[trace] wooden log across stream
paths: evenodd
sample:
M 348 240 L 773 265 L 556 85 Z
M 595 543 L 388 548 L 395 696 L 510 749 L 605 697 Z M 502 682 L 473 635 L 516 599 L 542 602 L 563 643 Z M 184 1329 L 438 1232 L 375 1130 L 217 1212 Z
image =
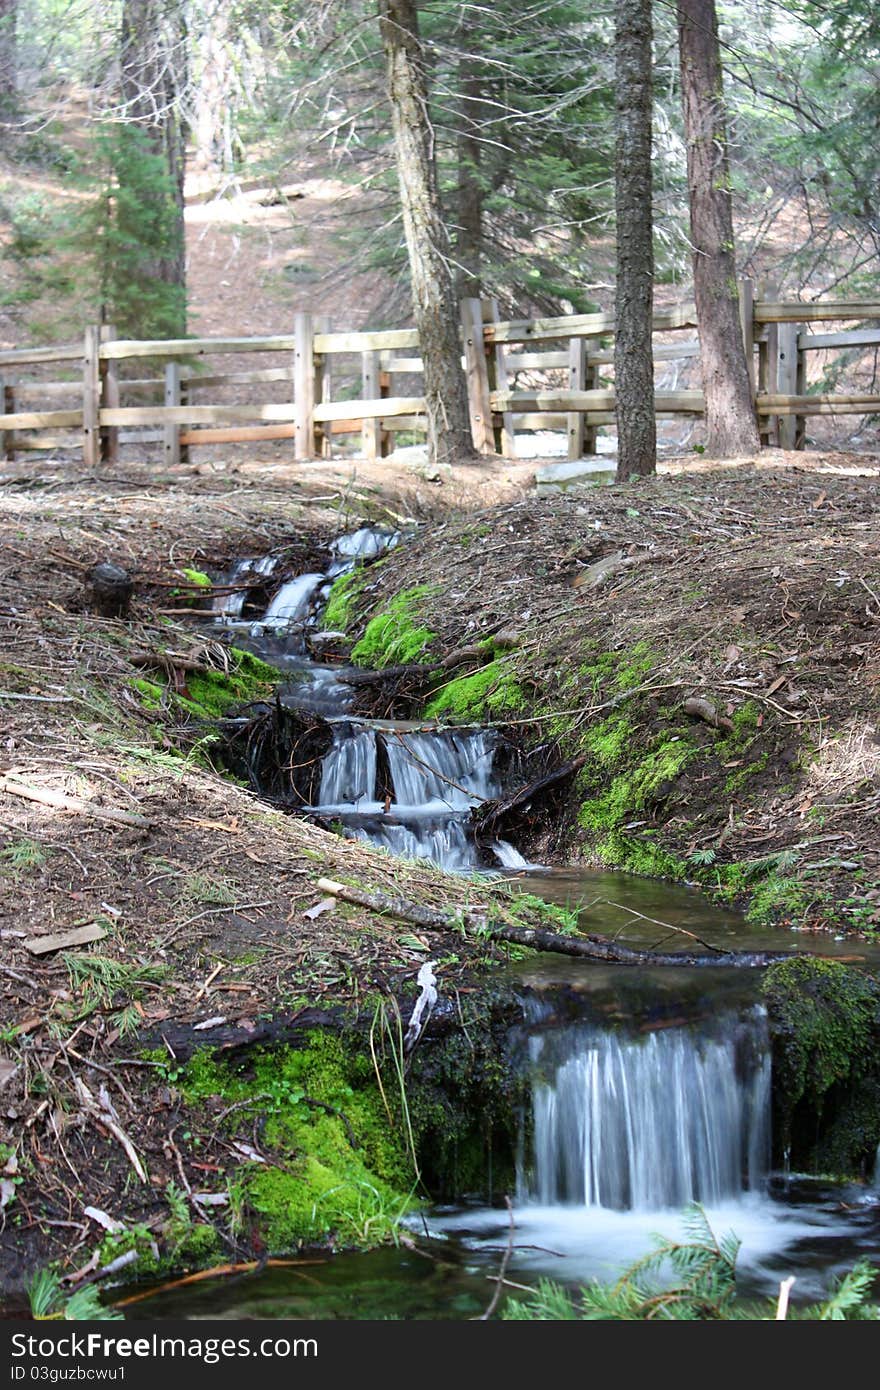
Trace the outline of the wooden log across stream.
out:
M 677 953 L 631 948 L 597 935 L 567 935 L 546 929 L 490 922 L 483 914 L 464 910 L 456 914 L 444 914 L 415 903 L 383 893 L 372 893 L 321 877 L 316 885 L 323 892 L 341 900 L 431 931 L 454 931 L 462 929 L 471 936 L 507 942 L 541 951 L 608 963 L 642 966 L 764 968 L 772 964 L 794 958 L 797 952 L 710 951 Z

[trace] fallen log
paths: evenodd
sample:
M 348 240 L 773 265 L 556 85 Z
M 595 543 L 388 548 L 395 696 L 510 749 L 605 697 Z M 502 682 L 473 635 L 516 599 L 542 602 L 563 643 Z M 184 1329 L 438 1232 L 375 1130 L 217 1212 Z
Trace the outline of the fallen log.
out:
M 462 928 L 469 936 L 507 942 L 541 951 L 597 961 L 624 965 L 763 968 L 774 963 L 794 958 L 797 952 L 778 952 L 712 951 L 705 953 L 663 953 L 646 949 L 629 948 L 609 939 L 592 935 L 566 935 L 545 929 L 490 922 L 483 914 L 464 910 L 457 914 L 448 915 L 384 893 L 371 893 L 321 877 L 316 884 L 319 890 L 341 900 L 419 927 L 425 930 L 456 931 Z
M 90 818 L 121 825 L 147 829 L 153 825 L 153 821 L 139 814 L 103 806 L 47 788 L 34 786 L 6 777 L 0 777 L 0 792 L 26 799 L 44 805 Z

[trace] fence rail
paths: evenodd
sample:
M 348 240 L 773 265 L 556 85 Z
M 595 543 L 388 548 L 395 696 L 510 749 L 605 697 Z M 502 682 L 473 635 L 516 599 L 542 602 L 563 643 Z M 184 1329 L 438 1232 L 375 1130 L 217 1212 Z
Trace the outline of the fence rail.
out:
M 396 433 L 425 431 L 424 395 L 392 391 L 396 380 L 418 378 L 424 370 L 415 329 L 335 332 L 326 318 L 298 313 L 291 334 L 140 341 L 117 338 L 111 326 L 88 326 L 81 343 L 0 351 L 0 447 L 8 459 L 21 450 L 80 446 L 87 466 L 115 458 L 121 443 L 162 441 L 167 462 L 179 461 L 182 450 L 204 444 L 291 439 L 296 459 L 330 454 L 335 437 L 360 433 L 367 457 L 390 452 Z M 461 304 L 462 346 L 474 442 L 479 450 L 514 455 L 517 432 L 555 427 L 566 431 L 570 459 L 595 451 L 598 428 L 614 423 L 614 391 L 599 370 L 613 363 L 614 316 L 608 312 L 501 321 L 496 302 L 467 299 Z M 822 350 L 858 353 L 880 345 L 880 301 L 811 302 L 756 300 L 751 281 L 740 282 L 743 333 L 762 441 L 802 448 L 807 417 L 880 414 L 880 394 L 873 392 L 811 392 L 808 388 L 808 354 Z M 690 333 L 680 340 L 654 343 L 655 363 L 684 362 L 700 356 L 694 305 L 685 304 L 654 314 L 654 334 Z M 701 390 L 657 389 L 653 405 L 658 416 L 700 416 L 705 408 Z M 200 361 L 220 355 L 280 354 L 285 365 L 205 371 Z M 206 403 L 204 391 L 278 386 L 283 400 Z M 348 387 L 360 388 L 356 399 L 333 399 L 334 369 L 348 358 Z M 125 377 L 124 364 L 161 363 L 162 375 Z M 38 374 L 58 364 L 71 372 L 71 380 L 39 380 Z M 851 322 L 860 326 L 842 331 L 811 333 L 808 325 Z

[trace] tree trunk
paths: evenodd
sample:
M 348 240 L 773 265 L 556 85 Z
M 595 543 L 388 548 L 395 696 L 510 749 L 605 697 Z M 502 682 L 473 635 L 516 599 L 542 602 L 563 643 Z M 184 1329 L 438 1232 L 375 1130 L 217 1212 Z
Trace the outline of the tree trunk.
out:
M 184 14 L 179 0 L 124 0 L 121 33 L 121 93 L 124 119 L 144 132 L 154 153 L 161 155 L 168 171 L 170 194 L 173 204 L 172 232 L 167 253 L 156 256 L 151 271 L 156 281 L 181 288 L 180 322 L 177 326 L 178 337 L 186 333 L 185 283 L 186 266 L 184 211 L 185 139 L 181 107 L 187 79 L 186 34 Z
M 614 360 L 618 444 L 617 481 L 656 473 L 656 431 L 652 347 L 653 278 L 653 243 L 651 142 L 652 138 L 652 29 L 651 0 L 617 0 L 615 38 L 616 132 L 615 165 L 617 266 L 615 302 L 616 328 Z
M 0 0 L 0 118 L 14 113 L 16 103 L 17 69 L 17 35 L 16 31 L 17 13 L 17 0 Z
M 747 456 L 759 452 L 760 440 L 742 338 L 737 287 L 724 103 L 715 0 L 677 0 L 682 103 L 686 141 L 694 286 L 700 340 L 708 455 L 719 457 Z
M 472 441 L 465 379 L 461 364 L 462 350 L 458 313 L 449 258 L 449 243 L 440 207 L 422 51 L 418 29 L 418 15 L 414 0 L 380 0 L 380 26 L 385 56 L 404 227 L 411 276 L 414 311 L 423 360 L 429 459 L 432 463 L 477 462 L 478 456 Z
M 228 0 L 204 0 L 194 11 L 191 25 L 191 43 L 193 51 L 193 68 L 192 93 L 193 111 L 191 137 L 194 150 L 195 169 L 225 174 L 233 172 L 237 143 L 236 116 L 242 100 L 242 82 L 236 67 L 233 21 Z

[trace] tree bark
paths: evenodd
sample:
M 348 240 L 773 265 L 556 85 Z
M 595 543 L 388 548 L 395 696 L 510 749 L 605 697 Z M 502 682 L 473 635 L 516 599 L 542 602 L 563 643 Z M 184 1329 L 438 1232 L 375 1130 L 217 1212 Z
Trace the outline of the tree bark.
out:
M 16 103 L 17 73 L 17 0 L 0 0 L 0 118 L 14 113 Z
M 687 168 L 695 298 L 701 348 L 701 362 L 705 405 L 706 453 L 716 457 L 748 456 L 759 452 L 760 440 L 744 350 L 738 300 L 722 74 L 715 0 L 677 0 L 682 105 L 687 149 Z
M 177 0 L 124 0 L 121 31 L 121 95 L 125 120 L 145 132 L 152 149 L 162 157 L 168 171 L 174 212 L 172 237 L 166 254 L 156 256 L 150 271 L 158 282 L 181 288 L 182 293 L 178 337 L 186 333 L 185 285 L 186 265 L 184 210 L 185 136 L 182 114 L 182 100 L 187 81 L 186 30 L 182 4 Z
M 403 220 L 411 277 L 414 312 L 423 358 L 429 459 L 432 463 L 476 462 L 479 457 L 472 441 L 465 379 L 461 364 L 462 350 L 458 313 L 449 258 L 448 238 L 441 212 L 434 156 L 434 137 L 428 114 L 428 98 L 416 3 L 412 0 L 380 0 L 380 28 L 385 56 Z
M 617 0 L 615 32 L 615 89 L 616 103 L 615 190 L 617 264 L 615 304 L 616 326 L 614 361 L 618 444 L 617 481 L 656 473 L 656 436 L 652 344 L 653 280 L 653 241 L 651 142 L 652 138 L 652 29 L 651 0 Z

